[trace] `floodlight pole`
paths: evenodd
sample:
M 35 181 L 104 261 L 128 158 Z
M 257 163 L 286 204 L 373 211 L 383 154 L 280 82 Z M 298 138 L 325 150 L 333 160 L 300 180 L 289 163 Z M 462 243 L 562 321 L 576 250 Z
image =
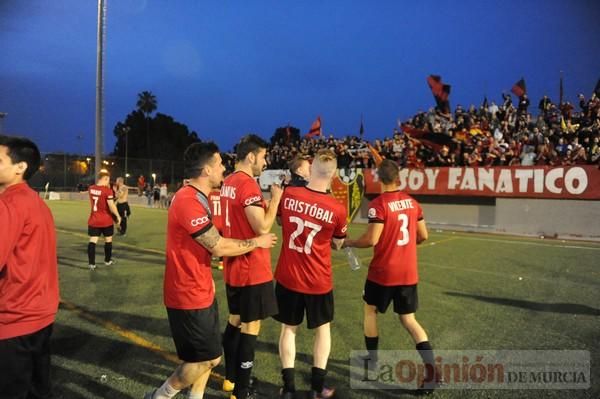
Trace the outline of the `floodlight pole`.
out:
M 96 109 L 95 132 L 95 168 L 94 173 L 97 175 L 101 169 L 103 153 L 103 129 L 104 109 L 103 105 L 104 89 L 104 54 L 105 32 L 106 8 L 106 0 L 98 0 L 97 42 L 97 63 L 96 86 Z

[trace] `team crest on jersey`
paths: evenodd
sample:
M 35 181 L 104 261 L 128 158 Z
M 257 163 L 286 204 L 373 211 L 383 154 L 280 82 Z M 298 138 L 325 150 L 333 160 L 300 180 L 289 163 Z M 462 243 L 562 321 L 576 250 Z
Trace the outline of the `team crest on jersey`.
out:
M 375 218 L 376 216 L 376 209 L 374 208 L 369 208 L 368 213 L 368 218 Z

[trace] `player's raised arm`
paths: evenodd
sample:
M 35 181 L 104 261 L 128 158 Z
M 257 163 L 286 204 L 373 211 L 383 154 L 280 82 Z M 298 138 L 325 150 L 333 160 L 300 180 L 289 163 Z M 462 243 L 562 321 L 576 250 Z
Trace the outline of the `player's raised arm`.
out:
M 214 226 L 211 226 L 207 231 L 195 238 L 200 244 L 215 256 L 236 256 L 244 254 L 251 251 L 256 248 L 271 248 L 277 243 L 277 235 L 270 233 L 261 235 L 251 239 L 240 240 L 222 237 Z
M 271 199 L 266 210 L 259 206 L 246 206 L 244 210 L 249 223 L 256 234 L 265 234 L 270 231 L 277 216 L 277 211 L 283 191 L 281 187 L 275 184 L 271 186 Z

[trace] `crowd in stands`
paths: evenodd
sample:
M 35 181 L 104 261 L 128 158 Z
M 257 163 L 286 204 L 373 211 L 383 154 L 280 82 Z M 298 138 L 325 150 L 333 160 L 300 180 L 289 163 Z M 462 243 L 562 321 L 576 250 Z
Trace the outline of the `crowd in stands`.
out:
M 526 94 L 514 102 L 510 94 L 504 94 L 501 105 L 494 102 L 477 107 L 472 104 L 467 110 L 458 104 L 453 113 L 443 113 L 433 108 L 426 112 L 420 112 L 400 124 L 436 135 L 446 135 L 452 139 L 447 145 L 436 146 L 417 140 L 406 134 L 400 126 L 391 137 L 375 140 L 370 143 L 383 157 L 397 161 L 401 167 L 420 168 L 430 166 L 460 166 L 549 165 L 600 164 L 600 99 L 594 93 L 588 100 L 581 94 L 577 105 L 566 102 L 559 105 L 553 102 L 545 95 L 534 110 Z M 272 145 L 268 153 L 269 169 L 286 169 L 289 161 L 297 154 L 313 156 L 321 148 L 333 148 L 337 152 L 339 168 L 373 168 L 374 162 L 365 140 L 355 136 L 338 139 L 332 137 L 319 136 L 292 141 L 281 139 Z M 229 169 L 233 167 L 234 157 L 228 157 Z

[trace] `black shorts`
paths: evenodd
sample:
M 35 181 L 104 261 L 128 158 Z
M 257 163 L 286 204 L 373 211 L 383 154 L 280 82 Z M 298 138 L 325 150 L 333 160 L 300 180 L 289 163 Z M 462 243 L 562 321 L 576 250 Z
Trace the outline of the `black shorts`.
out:
M 111 226 L 103 227 L 96 227 L 88 226 L 88 235 L 91 237 L 98 237 L 102 235 L 105 237 L 110 237 L 114 235 L 114 225 L 109 225 Z
M 277 282 L 275 290 L 279 312 L 274 318 L 278 321 L 287 325 L 296 326 L 301 324 L 303 320 L 305 311 L 307 320 L 307 328 L 313 329 L 332 321 L 334 316 L 334 302 L 333 291 L 323 294 L 306 294 L 291 290 L 278 283 Z
M 173 339 L 178 356 L 182 361 L 191 363 L 209 361 L 217 358 L 221 356 L 221 335 L 219 323 L 218 308 L 216 299 L 211 306 L 205 309 L 193 310 L 184 310 L 167 308 L 168 319 Z
M 50 369 L 50 339 L 52 332 L 53 324 L 50 325 L 34 333 L 22 336 L 0 340 L 0 398 L 51 398 Z
M 278 313 L 277 304 L 273 287 L 273 281 L 269 281 L 261 284 L 242 287 L 234 287 L 226 284 L 226 291 L 229 310 L 229 313 L 233 315 L 239 315 L 242 322 L 246 323 L 259 320 L 263 320 Z
M 400 315 L 405 314 L 415 313 L 418 307 L 418 300 L 417 285 L 382 286 L 367 279 L 364 287 L 363 300 L 369 305 L 376 306 L 379 313 L 385 313 L 391 301 L 394 300 L 394 312 Z

